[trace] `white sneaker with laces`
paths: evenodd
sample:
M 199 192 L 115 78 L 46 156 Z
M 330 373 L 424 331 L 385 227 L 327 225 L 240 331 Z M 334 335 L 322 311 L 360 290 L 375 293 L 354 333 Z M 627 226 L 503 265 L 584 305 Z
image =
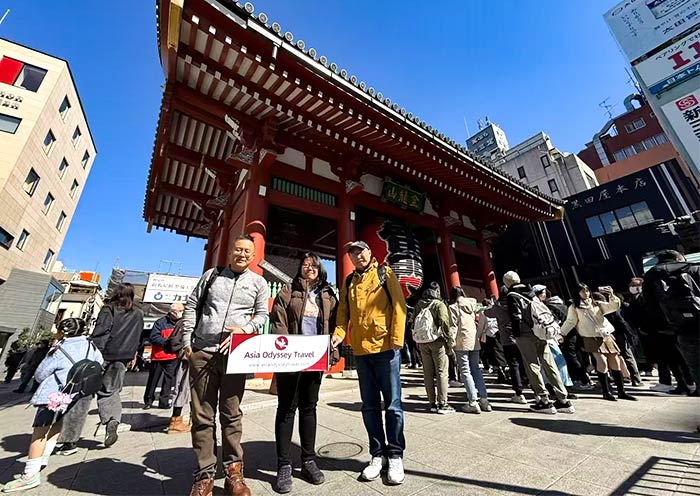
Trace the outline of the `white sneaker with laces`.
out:
M 382 468 L 383 468 L 386 462 L 385 457 L 372 457 L 370 462 L 363 470 L 361 474 L 362 479 L 369 481 L 375 480 L 380 477 Z
M 659 383 L 649 388 L 650 390 L 660 392 L 665 392 L 669 391 L 673 389 L 673 386 Z
M 450 387 L 461 387 L 464 385 L 460 382 L 455 380 L 449 380 L 448 385 Z
M 390 458 L 388 461 L 387 482 L 391 485 L 398 485 L 403 483 L 405 478 L 404 468 L 403 467 L 402 458 Z
M 527 404 L 527 402 L 526 398 L 522 395 L 515 394 L 511 397 L 510 401 L 513 403 L 522 404 Z

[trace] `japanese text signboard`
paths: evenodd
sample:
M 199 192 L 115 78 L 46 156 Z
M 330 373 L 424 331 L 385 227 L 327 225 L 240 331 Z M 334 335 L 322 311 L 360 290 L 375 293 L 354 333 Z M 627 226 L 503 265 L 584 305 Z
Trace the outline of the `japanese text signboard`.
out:
M 636 65 L 636 69 L 642 81 L 652 94 L 657 94 L 670 88 L 700 73 L 700 27 L 695 32 L 691 33 L 677 42 L 663 49 Z
M 382 198 L 387 202 L 398 206 L 404 209 L 416 212 L 423 212 L 425 205 L 426 198 L 425 194 L 414 191 L 408 188 L 386 180 L 383 187 Z
M 326 335 L 309 336 L 301 335 L 249 334 L 233 334 L 231 341 L 231 346 L 227 363 L 227 374 L 269 373 L 282 372 L 317 371 L 326 371 L 329 367 L 329 353 L 330 337 Z
M 681 34 L 700 22 L 700 0 L 624 0 L 608 11 L 604 16 L 605 21 L 625 54 L 631 62 L 650 52 L 660 45 Z
M 199 280 L 197 277 L 175 276 L 159 274 L 150 274 L 142 302 L 153 303 L 169 303 L 180 302 L 184 304 L 187 298 L 192 292 Z
M 682 144 L 692 157 L 697 157 L 700 152 L 700 89 L 692 92 L 680 98 L 662 106 L 662 110 L 679 139 Z

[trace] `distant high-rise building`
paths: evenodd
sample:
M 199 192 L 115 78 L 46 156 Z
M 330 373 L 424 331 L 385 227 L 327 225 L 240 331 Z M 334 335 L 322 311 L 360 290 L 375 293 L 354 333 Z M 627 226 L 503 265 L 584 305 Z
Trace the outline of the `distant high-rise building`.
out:
M 13 268 L 50 272 L 59 251 L 81 195 L 96 154 L 96 150 L 69 67 L 66 61 L 8 41 L 0 38 L 0 283 L 6 280 Z
M 491 159 L 506 152 L 509 148 L 505 132 L 496 124 L 491 123 L 487 117 L 485 121 L 479 120 L 479 131 L 467 139 L 467 146 L 469 150 L 483 157 Z

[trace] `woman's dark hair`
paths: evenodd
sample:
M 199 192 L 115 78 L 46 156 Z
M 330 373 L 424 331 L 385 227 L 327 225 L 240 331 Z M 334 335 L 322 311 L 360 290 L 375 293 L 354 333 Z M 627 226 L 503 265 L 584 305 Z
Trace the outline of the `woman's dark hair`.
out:
M 581 307 L 582 305 L 582 300 L 580 294 L 581 290 L 588 290 L 590 294 L 590 288 L 585 284 L 581 283 L 579 284 L 578 284 L 576 292 L 573 295 L 573 301 L 575 306 L 577 307 Z
M 318 276 L 314 287 L 319 288 L 324 288 L 327 284 L 327 273 L 324 267 L 320 258 L 316 253 L 312 252 L 305 252 L 301 258 L 296 276 L 297 279 L 302 279 L 302 267 L 306 259 L 311 259 L 312 263 L 317 266 L 318 270 Z
M 108 303 L 116 303 L 117 307 L 123 308 L 127 311 L 131 311 L 133 307 L 134 297 L 134 290 L 132 284 L 128 283 L 124 283 L 119 285 L 110 298 Z
M 450 293 L 450 299 L 451 303 L 456 301 L 458 297 L 462 297 L 466 296 L 462 288 L 458 286 L 456 286 L 451 288 Z
M 548 299 L 552 298 L 552 294 L 550 290 L 548 289 L 549 288 L 545 289 L 545 295 L 546 299 Z
M 64 337 L 71 337 L 80 336 L 84 334 L 86 325 L 84 320 L 79 318 L 68 318 L 61 320 L 57 327 L 59 331 L 63 333 Z

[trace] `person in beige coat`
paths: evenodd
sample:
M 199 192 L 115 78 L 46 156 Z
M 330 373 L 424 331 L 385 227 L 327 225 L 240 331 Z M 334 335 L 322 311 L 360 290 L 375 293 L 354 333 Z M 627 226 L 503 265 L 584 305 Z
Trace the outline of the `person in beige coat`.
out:
M 621 371 L 620 352 L 613 336 L 614 328 L 604 315 L 615 312 L 620 308 L 621 302 L 613 293 L 611 288 L 600 288 L 607 289 L 604 293 L 607 301 L 597 301 L 592 298 L 591 292 L 587 285 L 579 284 L 579 291 L 574 296 L 574 302 L 568 309 L 567 318 L 561 328 L 561 334 L 565 336 L 575 327 L 583 340 L 583 346 L 584 350 L 594 355 L 599 379 L 603 394 L 603 398 L 610 401 L 616 401 L 611 388 L 608 375 L 609 369 L 617 388 L 619 399 L 636 400 L 636 398 L 626 393 L 624 387 L 624 379 Z
M 454 349 L 463 379 L 467 397 L 467 403 L 462 408 L 462 412 L 479 414 L 483 411 L 490 412 L 492 408 L 488 400 L 488 395 L 482 372 L 479 366 L 479 358 L 482 341 L 485 337 L 486 317 L 480 320 L 478 329 L 476 322 L 476 313 L 477 303 L 475 299 L 466 297 L 461 287 L 452 287 L 450 294 L 449 314 L 450 318 L 450 334 L 455 335 L 455 342 Z

